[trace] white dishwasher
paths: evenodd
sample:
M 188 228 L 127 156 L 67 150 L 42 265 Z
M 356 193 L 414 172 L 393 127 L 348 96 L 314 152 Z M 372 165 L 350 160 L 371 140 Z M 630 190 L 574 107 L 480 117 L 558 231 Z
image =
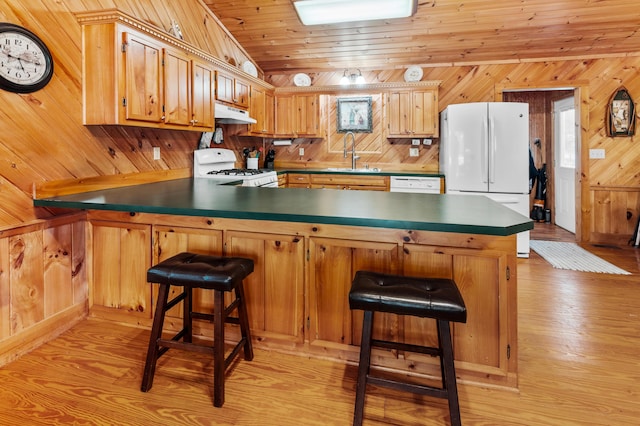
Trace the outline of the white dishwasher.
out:
M 390 192 L 424 193 L 437 194 L 441 194 L 441 179 L 438 177 L 416 176 L 390 176 Z

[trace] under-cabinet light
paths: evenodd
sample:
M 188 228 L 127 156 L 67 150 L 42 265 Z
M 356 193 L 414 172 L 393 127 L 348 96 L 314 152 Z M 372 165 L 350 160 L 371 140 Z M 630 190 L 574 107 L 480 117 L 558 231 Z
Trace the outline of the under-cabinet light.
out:
M 303 0 L 294 2 L 294 6 L 303 25 L 314 25 L 373 20 L 401 18 L 411 16 L 417 11 L 417 0 Z

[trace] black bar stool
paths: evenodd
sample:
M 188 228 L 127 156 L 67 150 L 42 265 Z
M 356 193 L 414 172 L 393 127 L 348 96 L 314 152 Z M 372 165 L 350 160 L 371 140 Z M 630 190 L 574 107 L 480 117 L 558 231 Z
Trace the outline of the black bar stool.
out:
M 385 274 L 367 271 L 358 271 L 355 275 L 349 295 L 350 309 L 364 310 L 364 315 L 353 424 L 358 426 L 362 424 L 367 383 L 403 391 L 447 399 L 452 425 L 461 425 L 450 326 L 450 322 L 466 322 L 466 307 L 455 281 L 448 279 L 424 278 Z M 371 347 L 378 347 L 432 355 L 440 357 L 442 388 L 434 387 L 387 378 L 377 377 L 370 373 Z M 430 347 L 373 339 L 373 312 L 385 312 L 402 315 L 433 318 L 437 320 L 438 340 L 439 347 Z
M 251 259 L 205 255 L 183 252 L 155 265 L 147 271 L 147 281 L 160 284 L 158 296 L 141 387 L 142 392 L 147 392 L 152 386 L 157 359 L 172 347 L 180 349 L 213 354 L 214 362 L 214 406 L 221 407 L 224 403 L 224 391 L 225 371 L 243 347 L 245 360 L 249 361 L 254 358 L 242 280 L 254 271 L 254 263 Z M 162 339 L 162 333 L 165 313 L 181 301 L 183 302 L 183 328 L 170 339 Z M 213 347 L 200 345 L 192 343 L 192 322 L 193 318 L 214 321 L 214 338 Z M 193 288 L 214 290 L 214 314 L 193 312 L 192 303 L 192 292 Z M 225 354 L 224 323 L 240 324 L 241 338 L 225 359 Z M 169 291 L 171 286 L 183 286 L 183 292 L 168 302 Z M 226 307 L 224 299 L 225 293 L 234 291 L 235 299 Z M 237 318 L 229 315 L 237 309 Z

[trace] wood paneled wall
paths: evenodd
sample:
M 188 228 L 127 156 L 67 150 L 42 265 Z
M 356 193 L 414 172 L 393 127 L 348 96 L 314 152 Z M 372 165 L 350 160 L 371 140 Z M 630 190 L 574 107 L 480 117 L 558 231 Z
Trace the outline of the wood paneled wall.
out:
M 198 133 L 105 126 L 87 127 L 81 125 L 81 72 L 80 29 L 73 12 L 115 7 L 165 29 L 173 18 L 180 23 L 185 40 L 228 61 L 239 64 L 246 60 L 246 54 L 218 24 L 217 20 L 199 0 L 175 3 L 150 0 L 61 0 L 57 2 L 8 0 L 0 4 L 0 20 L 21 24 L 39 34 L 52 50 L 55 63 L 54 79 L 46 88 L 33 94 L 21 95 L 0 91 L 0 171 L 0 228 L 7 228 L 51 215 L 46 211 L 32 208 L 31 197 L 33 184 L 45 181 L 192 167 L 192 152 L 197 143 Z M 583 173 L 589 187 L 609 194 L 632 191 L 639 186 L 640 176 L 636 171 L 640 162 L 640 151 L 635 144 L 636 138 L 607 138 L 604 129 L 604 116 L 609 96 L 623 84 L 636 99 L 640 96 L 640 80 L 636 79 L 640 57 L 630 56 L 595 59 L 534 62 L 485 63 L 474 65 L 445 64 L 424 68 L 424 80 L 442 80 L 439 95 L 439 110 L 451 103 L 500 100 L 502 88 L 527 90 L 545 87 L 584 87 L 588 93 L 586 121 L 581 124 L 586 136 L 582 142 L 587 148 L 605 148 L 605 160 L 588 160 Z M 437 170 L 438 142 L 430 147 L 422 146 L 420 158 L 408 158 L 408 141 L 386 141 L 380 154 L 368 154 L 362 161 L 388 168 L 407 164 L 425 171 Z M 328 152 L 326 141 L 317 140 L 299 141 L 306 150 L 301 159 L 296 145 L 277 148 L 276 160 L 298 162 L 345 162 L 339 154 Z M 604 235 L 617 232 L 609 224 L 627 220 L 627 210 L 632 215 L 631 222 L 637 217 L 637 207 L 626 204 L 623 209 L 609 209 L 626 213 L 622 216 L 588 221 L 588 231 Z M 368 82 L 403 82 L 404 68 L 364 72 Z M 311 74 L 313 85 L 336 85 L 342 73 L 341 69 L 335 72 Z M 225 142 L 232 148 L 263 143 L 260 139 L 234 137 L 232 128 Z M 266 80 L 276 86 L 292 85 L 292 74 L 266 75 Z M 152 146 L 160 146 L 162 158 L 159 162 L 152 159 Z M 594 215 L 590 200 L 583 200 L 583 214 Z M 604 196 L 605 202 L 617 203 L 618 196 Z

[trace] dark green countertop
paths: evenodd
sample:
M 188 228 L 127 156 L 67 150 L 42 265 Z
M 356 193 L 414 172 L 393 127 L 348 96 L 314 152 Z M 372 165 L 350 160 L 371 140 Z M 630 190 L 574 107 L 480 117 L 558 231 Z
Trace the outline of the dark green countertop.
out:
M 212 179 L 182 179 L 33 200 L 35 206 L 79 209 L 121 211 L 196 216 L 344 225 L 494 235 L 504 236 L 527 230 L 533 229 L 533 221 L 485 197 L 457 195 L 394 193 L 375 191 L 317 190 L 290 188 L 259 188 L 217 185 Z

